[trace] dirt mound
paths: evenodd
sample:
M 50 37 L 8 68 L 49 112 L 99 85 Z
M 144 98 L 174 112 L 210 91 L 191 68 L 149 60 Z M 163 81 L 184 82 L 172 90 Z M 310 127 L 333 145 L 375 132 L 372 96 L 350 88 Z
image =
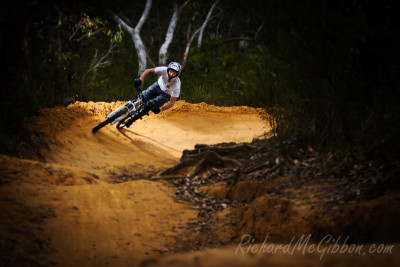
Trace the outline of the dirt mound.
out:
M 262 242 L 267 235 L 270 242 L 290 242 L 294 236 L 298 237 L 305 233 L 312 234 L 312 241 L 317 242 L 321 240 L 329 234 L 336 237 L 346 237 L 348 242 L 362 243 L 367 242 L 398 242 L 400 236 L 400 232 L 397 226 L 400 222 L 400 216 L 397 215 L 400 207 L 400 193 L 396 192 L 370 201 L 336 208 L 334 207 L 324 208 L 301 204 L 297 201 L 292 200 L 282 197 L 277 197 L 263 196 L 255 199 L 243 213 L 238 227 L 240 236 L 251 233 L 255 241 Z
M 241 107 L 217 107 L 204 104 L 190 104 L 180 100 L 172 109 L 158 115 L 152 114 L 137 122 L 128 129 L 118 131 L 114 126 L 106 126 L 93 136 L 90 129 L 104 119 L 105 115 L 126 102 L 115 102 L 111 103 L 77 102 L 66 107 L 57 107 L 49 109 L 42 109 L 37 116 L 30 118 L 27 122 L 32 134 L 31 138 L 35 148 L 27 147 L 23 153 L 23 157 L 82 169 L 100 176 L 113 176 L 117 173 L 143 174 L 149 170 L 153 172 L 164 169 L 177 162 L 183 150 L 192 147 L 198 143 L 212 144 L 225 141 L 246 142 L 266 133 L 269 129 L 263 117 L 264 112 L 260 109 Z
M 4 155 L 0 155 L 0 165 L 2 177 L 0 177 L 0 184 L 3 184 L 17 181 L 35 184 L 71 185 L 79 185 L 96 183 L 98 176 L 76 168 L 68 167 L 58 164 L 46 163 L 30 160 L 13 158 Z
M 268 242 L 289 243 L 296 237 L 311 235 L 310 241 L 318 243 L 327 236 L 344 239 L 348 242 L 360 243 L 371 242 L 399 242 L 400 232 L 397 228 L 400 218 L 397 211 L 400 207 L 400 189 L 392 184 L 396 179 L 395 175 L 399 168 L 390 164 L 385 165 L 369 162 L 370 166 L 382 170 L 380 177 L 376 177 L 367 169 L 359 168 L 361 162 L 349 162 L 350 172 L 346 165 L 333 167 L 332 171 L 328 171 L 325 160 L 317 163 L 326 169 L 325 173 L 310 175 L 309 171 L 318 172 L 319 166 L 309 169 L 309 162 L 317 161 L 315 151 L 310 149 L 301 156 L 299 151 L 293 150 L 297 145 L 288 144 L 284 146 L 278 145 L 277 140 L 257 140 L 252 143 L 239 144 L 197 145 L 194 150 L 185 150 L 179 164 L 166 170 L 154 178 L 168 180 L 177 187 L 176 193 L 177 197 L 196 204 L 203 219 L 192 225 L 189 231 L 194 233 L 192 239 L 198 241 L 184 244 L 192 249 L 201 249 L 205 247 L 215 247 L 240 241 L 243 236 L 251 236 L 252 242 L 262 242 L 268 236 Z
M 77 102 L 67 107 L 57 107 L 40 110 L 37 115 L 25 120 L 32 134 L 30 144 L 25 144 L 20 159 L 0 155 L 0 202 L 3 206 L 0 221 L 0 255 L 3 266 L 55 265 L 60 266 L 219 266 L 223 265 L 242 266 L 286 266 L 356 265 L 374 266 L 380 264 L 397 266 L 400 260 L 398 246 L 383 255 L 366 253 L 365 257 L 358 254 L 324 253 L 326 260 L 321 261 L 321 250 L 310 250 L 323 236 L 348 236 L 356 242 L 398 242 L 400 234 L 396 227 L 400 222 L 397 212 L 400 204 L 399 191 L 394 179 L 398 169 L 397 164 L 382 167 L 370 163 L 342 160 L 351 167 L 326 165 L 329 159 L 319 163 L 312 148 L 298 150 L 288 149 L 282 154 L 275 140 L 254 140 L 269 131 L 263 110 L 246 107 L 217 107 L 202 103 L 193 105 L 179 100 L 174 108 L 158 115 L 153 114 L 133 124 L 130 128 L 119 131 L 113 126 L 106 126 L 95 134 L 90 133 L 92 128 L 103 120 L 105 115 L 125 103 Z M 312 234 L 311 242 L 293 253 L 281 250 L 275 252 L 273 246 L 289 246 L 292 238 Z M 237 253 L 237 246 L 244 237 L 251 238 L 240 248 L 245 253 Z M 364 165 L 380 173 L 378 177 Z
M 222 108 L 200 104 L 193 105 L 179 100 L 174 108 L 156 116 L 152 114 L 123 131 L 119 131 L 113 126 L 106 126 L 97 133 L 92 135 L 91 129 L 104 119 L 105 115 L 125 102 L 103 103 L 87 103 L 77 102 L 68 106 L 42 109 L 35 116 L 25 119 L 31 134 L 31 143 L 23 144 L 20 159 L 0 155 L 0 201 L 2 208 L 0 223 L 0 258 L 3 266 L 38 266 L 42 265 L 75 266 L 89 265 L 98 266 L 137 266 L 141 260 L 174 252 L 180 248 L 175 244 L 186 241 L 184 233 L 186 224 L 197 219 L 197 211 L 190 208 L 189 204 L 181 203 L 174 198 L 173 187 L 161 182 L 151 182 L 144 179 L 177 163 L 184 149 L 191 148 L 198 143 L 217 143 L 221 141 L 244 142 L 264 134 L 269 129 L 259 110 L 243 107 Z
M 317 266 L 346 266 L 350 267 L 355 266 L 398 266 L 400 263 L 400 246 L 390 246 L 392 253 L 368 253 L 368 251 L 374 251 L 369 244 L 361 247 L 356 247 L 357 252 L 353 249 L 348 249 L 340 253 L 336 252 L 332 254 L 333 247 L 319 245 L 318 252 L 312 253 L 310 251 L 316 251 L 314 244 L 305 244 L 297 248 L 294 244 L 280 247 L 279 244 L 266 242 L 243 246 L 230 246 L 222 248 L 210 249 L 199 251 L 168 256 L 143 262 L 141 266 L 159 266 L 180 267 L 193 266 L 204 267 L 231 266 L 235 267 L 244 266 L 263 267 L 261 266 L 286 267 L 298 266 L 302 267 Z

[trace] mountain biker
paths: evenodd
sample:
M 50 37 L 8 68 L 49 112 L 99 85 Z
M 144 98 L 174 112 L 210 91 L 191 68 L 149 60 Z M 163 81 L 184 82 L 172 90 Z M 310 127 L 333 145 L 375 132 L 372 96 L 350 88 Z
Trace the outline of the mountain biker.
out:
M 131 118 L 125 122 L 125 127 L 129 128 L 132 123 L 137 120 L 142 118 L 144 115 L 148 115 L 148 111 L 152 110 L 155 114 L 173 107 L 180 93 L 181 83 L 179 76 L 182 67 L 179 63 L 175 62 L 171 62 L 167 67 L 163 66 L 154 68 L 147 69 L 142 73 L 141 77 L 135 80 L 135 87 L 139 87 L 147 76 L 149 74 L 156 74 L 160 75 L 157 82 L 148 87 L 145 91 L 143 91 L 141 96 L 143 102 L 147 102 L 135 115 L 133 118 Z

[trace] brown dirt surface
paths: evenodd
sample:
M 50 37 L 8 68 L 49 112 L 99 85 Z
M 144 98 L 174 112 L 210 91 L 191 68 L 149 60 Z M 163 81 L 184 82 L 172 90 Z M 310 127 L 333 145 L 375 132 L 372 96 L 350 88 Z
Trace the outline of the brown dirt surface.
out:
M 391 186 L 397 169 L 372 165 L 367 168 L 351 163 L 333 170 L 324 164 L 312 167 L 319 173 L 310 173 L 310 166 L 317 162 L 315 153 L 308 148 L 286 157 L 275 154 L 279 149 L 268 140 L 254 139 L 266 136 L 269 129 L 264 110 L 247 107 L 222 107 L 178 101 L 173 108 L 158 115 L 153 114 L 120 131 L 109 125 L 92 135 L 91 128 L 104 120 L 104 116 L 125 103 L 77 102 L 68 106 L 43 109 L 25 121 L 31 134 L 29 142 L 21 142 L 20 157 L 0 156 L 0 201 L 2 208 L 0 223 L 1 266 L 374 266 L 378 265 L 399 266 L 400 254 L 398 242 L 400 235 L 396 228 L 400 220 L 397 212 L 400 206 L 400 195 L 397 187 Z M 339 237 L 343 253 L 336 251 L 332 239 Z M 362 250 L 355 252 L 348 248 L 354 243 L 363 245 Z M 364 174 L 352 179 L 343 176 L 344 170 L 348 173 Z M 380 242 L 382 250 L 369 250 Z M 347 242 L 347 249 L 343 243 L 347 236 L 353 239 Z M 299 238 L 303 243 L 295 245 Z M 392 176 L 385 175 L 390 169 Z M 369 169 L 379 170 L 371 173 Z

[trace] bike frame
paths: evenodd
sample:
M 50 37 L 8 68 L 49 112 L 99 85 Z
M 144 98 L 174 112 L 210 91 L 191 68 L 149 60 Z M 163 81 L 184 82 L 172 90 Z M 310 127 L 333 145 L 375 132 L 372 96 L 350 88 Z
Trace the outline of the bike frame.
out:
M 142 101 L 141 89 L 137 86 L 138 97 L 137 99 L 129 101 L 124 105 L 113 111 L 106 116 L 106 120 L 102 122 L 92 129 L 92 132 L 95 133 L 103 127 L 109 124 L 113 125 L 113 124 L 117 123 L 117 128 L 119 129 L 123 127 L 124 127 L 124 121 L 129 117 L 133 118 L 132 117 L 134 114 L 138 112 L 141 107 L 146 103 Z
M 111 126 L 112 125 L 127 117 L 133 116 L 134 114 L 138 112 L 138 108 L 142 106 L 144 103 L 139 97 L 138 99 L 129 101 L 129 102 L 117 109 L 112 112 L 105 117 L 109 118 L 118 113 L 122 110 L 124 110 L 124 113 L 111 122 Z

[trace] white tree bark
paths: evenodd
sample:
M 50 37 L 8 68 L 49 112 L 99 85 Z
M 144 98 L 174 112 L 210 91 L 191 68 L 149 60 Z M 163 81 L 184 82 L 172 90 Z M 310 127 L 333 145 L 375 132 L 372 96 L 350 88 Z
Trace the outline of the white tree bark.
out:
M 159 64 L 162 65 L 166 65 L 168 58 L 168 49 L 171 42 L 172 42 L 175 29 L 178 19 L 179 15 L 183 9 L 191 0 L 187 0 L 179 9 L 175 1 L 173 14 L 169 24 L 164 43 L 161 46 L 159 52 Z
M 174 11 L 171 19 L 169 24 L 164 43 L 161 46 L 159 52 L 159 63 L 160 65 L 164 65 L 166 64 L 168 55 L 167 56 L 168 48 L 169 46 L 172 41 L 174 32 L 178 19 L 178 8 L 176 4 L 175 2 L 175 4 Z
M 195 19 L 198 14 L 198 11 L 196 10 L 192 17 L 191 22 L 189 23 L 186 35 L 186 39 L 189 40 L 190 38 L 192 24 L 194 23 Z
M 116 15 L 114 17 L 115 20 L 120 24 L 122 28 L 130 34 L 134 43 L 138 57 L 139 63 L 139 76 L 147 67 L 147 55 L 145 47 L 142 40 L 140 36 L 140 31 L 143 26 L 144 23 L 148 17 L 152 4 L 152 0 L 147 0 L 146 3 L 145 9 L 138 23 L 135 28 L 133 28 L 126 23 L 120 18 Z
M 141 74 L 147 67 L 147 63 L 146 52 L 145 47 L 140 36 L 140 31 L 144 23 L 148 17 L 152 4 L 152 0 L 147 0 L 146 4 L 145 9 L 138 23 L 135 28 L 134 28 L 132 37 L 136 48 L 139 60 L 139 73 Z
M 196 30 L 192 35 L 188 41 L 186 45 L 186 46 L 182 62 L 182 70 L 186 64 L 188 56 L 190 49 L 190 47 L 193 41 L 196 36 L 200 31 L 201 28 L 200 28 Z
M 200 28 L 200 30 L 198 40 L 198 48 L 200 48 L 202 43 L 202 39 L 204 30 L 206 27 L 211 17 L 213 11 L 216 5 L 218 4 L 219 0 L 216 0 L 212 6 L 211 7 L 209 11 L 205 20 Z

